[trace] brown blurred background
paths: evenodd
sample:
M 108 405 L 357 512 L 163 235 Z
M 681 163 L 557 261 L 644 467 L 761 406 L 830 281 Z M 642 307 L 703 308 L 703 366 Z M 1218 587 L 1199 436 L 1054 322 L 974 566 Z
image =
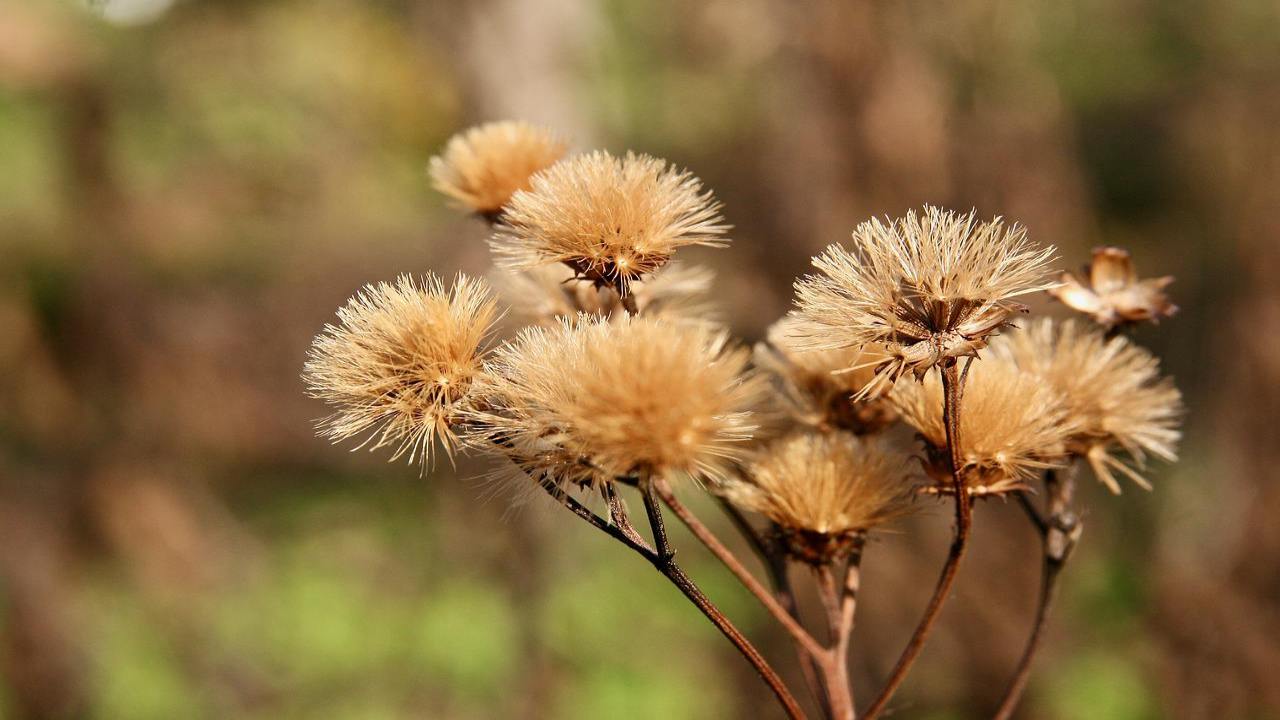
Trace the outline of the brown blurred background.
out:
M 1173 274 L 1180 316 L 1137 336 L 1161 356 L 1189 400 L 1182 462 L 1155 471 L 1156 492 L 1084 490 L 1086 531 L 1021 718 L 1280 718 L 1280 435 L 1280 5 L 1273 0 L 995 0 L 879 2 L 607 0 L 0 0 L 0 709 L 12 718 L 773 718 L 776 709 L 745 663 L 647 566 L 547 507 L 524 508 L 514 521 L 504 494 L 475 479 L 489 468 L 471 460 L 421 478 L 413 468 L 328 446 L 311 432 L 324 408 L 303 396 L 299 373 L 310 338 L 359 285 L 407 271 L 487 271 L 484 226 L 450 211 L 427 185 L 425 162 L 452 132 L 482 120 L 516 118 L 549 124 L 580 148 L 648 151 L 690 168 L 715 189 L 736 229 L 731 249 L 691 253 L 718 270 L 717 298 L 740 335 L 751 341 L 789 306 L 791 281 L 823 245 L 844 240 L 858 220 L 934 203 L 1018 220 L 1075 268 L 1098 243 L 1130 247 L 1144 276 Z M 986 503 L 954 603 L 897 702 L 897 718 L 989 717 L 1025 636 L 1036 585 L 1038 543 L 1014 506 Z M 855 643 L 859 693 L 864 701 L 894 660 L 942 562 L 949 518 L 941 509 L 870 548 Z M 780 664 L 791 665 L 790 647 L 727 574 L 682 535 L 685 564 Z

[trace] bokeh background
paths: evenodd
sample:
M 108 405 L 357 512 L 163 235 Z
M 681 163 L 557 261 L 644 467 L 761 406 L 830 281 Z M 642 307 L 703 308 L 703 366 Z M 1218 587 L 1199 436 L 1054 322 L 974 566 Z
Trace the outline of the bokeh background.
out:
M 1280 5 L 1272 0 L 995 0 L 878 2 L 610 0 L 2 0 L 0 7 L 0 705 L 8 718 L 767 718 L 778 712 L 747 666 L 649 567 L 549 507 L 512 511 L 504 488 L 476 479 L 492 468 L 470 460 L 429 473 L 325 444 L 311 430 L 324 408 L 304 396 L 299 374 L 309 340 L 358 286 L 405 271 L 486 272 L 485 227 L 452 211 L 428 187 L 425 163 L 451 133 L 481 120 L 521 118 L 557 127 L 578 147 L 651 152 L 690 168 L 715 189 L 736 229 L 731 249 L 691 253 L 718 270 L 716 297 L 735 330 L 750 342 L 789 306 L 791 281 L 823 245 L 844 240 L 858 220 L 933 203 L 1016 219 L 1076 268 L 1099 243 L 1130 247 L 1144 275 L 1173 274 L 1180 315 L 1137 336 L 1161 356 L 1189 400 L 1182 462 L 1155 471 L 1156 492 L 1112 496 L 1085 484 L 1086 531 L 1021 718 L 1280 718 L 1280 434 Z M 985 503 L 954 603 L 896 703 L 898 718 L 989 717 L 1024 638 L 1036 587 L 1038 543 L 1012 504 Z M 868 556 L 854 664 L 863 701 L 888 671 L 927 595 L 945 550 L 949 519 L 944 507 L 874 544 Z M 683 562 L 780 665 L 791 666 L 791 647 L 726 573 L 682 535 Z

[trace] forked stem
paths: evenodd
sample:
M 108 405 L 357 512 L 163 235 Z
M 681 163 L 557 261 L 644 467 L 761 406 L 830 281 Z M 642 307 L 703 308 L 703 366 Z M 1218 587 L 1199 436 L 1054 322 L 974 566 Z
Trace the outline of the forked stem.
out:
M 553 480 L 544 476 L 535 479 L 543 490 L 578 517 L 593 527 L 618 541 L 647 560 L 674 585 L 705 615 L 753 666 L 773 692 L 791 720 L 806 720 L 798 703 L 777 674 L 753 645 L 703 593 L 674 561 L 674 551 L 668 543 L 660 507 L 648 481 L 642 479 L 640 486 L 653 532 L 656 549 L 643 540 L 635 529 L 620 500 L 610 485 L 603 493 L 610 509 L 610 520 L 605 520 L 570 495 Z
M 789 717 L 795 720 L 804 720 L 805 716 L 798 703 L 781 679 L 759 652 L 705 595 L 674 561 L 674 552 L 668 543 L 662 509 L 653 477 L 642 477 L 639 484 L 654 539 L 656 552 L 650 559 L 651 563 L 692 601 L 703 613 L 737 648 L 755 668 L 764 681 L 770 686 Z
M 966 549 L 972 518 L 971 499 L 965 486 L 962 471 L 964 465 L 960 445 L 960 428 L 962 384 L 955 361 L 951 360 L 941 365 L 944 407 L 943 414 L 955 505 L 955 528 L 947 559 L 942 569 L 933 594 L 916 628 L 882 689 L 864 713 L 864 720 L 872 720 L 881 714 L 897 689 L 905 679 L 923 647 L 934 626 L 955 582 L 960 562 Z
M 777 544 L 766 539 L 733 504 L 724 498 L 716 496 L 718 503 L 731 520 L 736 528 L 746 539 L 766 569 L 775 599 L 796 623 L 802 623 L 790 581 L 787 555 Z M 795 641 L 794 645 L 804 679 L 813 697 L 825 716 L 829 716 L 830 709 L 826 691 L 819 678 L 819 670 L 816 658 L 801 642 Z
M 718 558 L 781 624 L 798 644 L 815 657 L 821 657 L 826 651 L 817 641 L 777 599 L 750 573 L 739 559 L 685 506 L 677 498 L 664 478 L 655 478 L 652 482 L 653 490 L 658 496 L 686 526 L 694 536 Z

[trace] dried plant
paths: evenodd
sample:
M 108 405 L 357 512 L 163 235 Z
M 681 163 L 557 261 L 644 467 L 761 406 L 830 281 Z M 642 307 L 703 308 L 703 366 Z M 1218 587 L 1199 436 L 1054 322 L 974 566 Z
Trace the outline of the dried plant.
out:
M 338 409 L 321 423 L 322 433 L 337 442 L 369 433 L 370 449 L 392 446 L 392 460 L 407 454 L 411 463 L 417 458 L 425 463 L 437 438 L 450 454 L 457 443 L 453 427 L 468 407 L 474 383 L 481 372 L 483 344 L 497 316 L 497 305 L 485 284 L 461 275 L 447 291 L 439 278 L 430 274 L 423 282 L 404 275 L 394 283 L 378 283 L 366 287 L 338 311 L 339 324 L 327 326 L 313 343 L 303 375 L 313 397 L 332 403 Z
M 1122 450 L 1141 468 L 1149 454 L 1175 462 L 1179 420 L 1183 411 L 1180 393 L 1169 378 L 1160 377 L 1159 361 L 1147 351 L 1121 337 L 1105 338 L 1101 332 L 1088 329 L 1072 321 L 1058 322 L 1042 318 L 1023 330 L 1016 331 L 992 346 L 993 353 L 1035 377 L 1060 395 L 1067 414 L 1077 426 L 1066 444 L 1071 454 L 1087 459 L 1097 478 L 1116 494 L 1121 492 L 1113 470 L 1127 476 L 1144 489 L 1151 490 L 1149 482 L 1137 471 L 1115 456 Z
M 748 480 L 737 479 L 722 485 L 718 492 L 740 509 L 761 514 L 772 522 L 783 545 L 794 558 L 816 565 L 827 564 L 846 555 L 857 537 L 909 512 L 912 506 L 905 457 L 882 446 L 880 442 L 841 432 L 823 433 L 799 432 L 774 442 L 759 451 L 748 466 Z
M 450 139 L 442 154 L 431 160 L 429 169 L 434 186 L 461 206 L 488 219 L 495 219 L 516 191 L 528 189 L 532 176 L 561 159 L 566 153 L 567 145 L 550 131 L 522 122 L 496 122 L 475 127 Z
M 1174 315 L 1178 308 L 1170 300 L 1163 290 L 1174 281 L 1171 276 L 1143 280 L 1139 280 L 1129 251 L 1113 247 L 1098 247 L 1093 252 L 1092 262 L 1084 267 L 1083 281 L 1070 272 L 1063 273 L 1060 286 L 1051 290 L 1053 296 L 1071 309 L 1091 316 L 1098 323 L 1108 328 L 1145 321 L 1154 321 Z
M 802 338 L 815 332 L 804 327 L 807 321 L 794 317 L 785 317 L 769 328 L 767 342 L 756 344 L 755 361 L 758 366 L 767 370 L 776 378 L 780 390 L 777 397 L 785 412 L 798 422 L 820 429 L 842 429 L 858 434 L 876 433 L 896 421 L 897 414 L 892 405 L 877 392 L 872 392 L 875 384 L 886 382 L 886 378 L 876 375 L 876 368 L 889 357 L 875 346 L 853 347 L 830 350 L 812 350 L 802 348 Z
M 632 283 L 664 266 L 679 248 L 690 245 L 726 245 L 724 234 L 728 229 L 719 214 L 720 206 L 696 177 L 657 158 L 629 153 L 621 158 L 599 151 L 565 159 L 533 177 L 531 190 L 515 192 L 490 243 L 503 266 L 519 270 L 550 263 L 565 263 L 579 276 L 599 286 L 614 288 L 624 297 Z
M 490 274 L 490 280 L 501 299 L 510 304 L 512 318 L 528 324 L 550 325 L 561 319 L 574 317 L 580 313 L 601 317 L 616 318 L 628 315 L 621 298 L 613 290 L 575 281 L 575 271 L 564 265 L 543 265 L 524 271 L 497 269 Z M 638 312 L 647 316 L 657 315 L 675 321 L 713 322 L 717 314 L 709 295 L 715 275 L 710 269 L 674 262 L 655 273 L 633 283 L 630 291 Z
M 549 327 L 531 327 L 521 332 L 514 342 L 499 348 L 488 365 L 475 424 L 484 443 L 500 438 L 514 447 L 523 464 L 556 474 L 561 459 L 568 458 L 572 468 L 591 467 L 596 482 L 645 473 L 713 480 L 723 477 L 730 461 L 741 457 L 754 427 L 749 413 L 764 385 L 757 376 L 747 373 L 748 351 L 729 346 L 726 333 L 700 325 L 670 323 L 660 318 L 625 318 L 615 323 L 584 316 Z
M 853 234 L 853 251 L 834 244 L 813 261 L 820 274 L 807 276 L 796 283 L 798 314 L 810 322 L 803 340 L 808 348 L 833 350 L 851 347 L 882 346 L 889 356 L 879 372 L 894 380 L 909 368 L 918 376 L 948 359 L 975 356 L 991 336 L 1009 323 L 1011 316 L 1026 309 L 1012 299 L 1049 288 L 1052 284 L 1044 280 L 1055 249 L 1033 246 L 1021 227 L 1006 228 L 1001 219 L 979 223 L 972 212 L 964 216 L 927 205 L 921 215 L 911 212 L 896 222 L 872 219 L 860 225 Z
M 974 365 L 964 389 L 964 411 L 960 424 L 960 455 L 963 459 L 962 471 L 967 491 L 973 496 L 1000 495 L 1027 488 L 1027 483 L 1047 469 L 1061 466 L 1067 456 L 1067 442 L 1083 431 L 1083 419 L 1069 412 L 1064 396 L 1037 376 L 1019 369 L 1016 364 L 991 357 Z M 934 483 L 923 490 L 935 493 L 951 493 L 941 382 L 937 374 L 928 374 L 921 383 L 907 382 L 896 386 L 891 397 L 906 423 L 916 429 L 926 444 L 926 471 Z
M 707 317 L 712 274 L 671 263 L 680 247 L 726 243 L 719 206 L 692 175 L 656 158 L 595 152 L 559 160 L 565 147 L 547 131 L 511 123 L 478 127 L 454 139 L 431 167 L 436 186 L 490 223 L 497 266 L 492 276 L 514 319 L 529 324 L 490 350 L 485 342 L 500 313 L 485 284 L 460 276 L 449 290 L 435 276 L 371 285 L 358 293 L 316 339 L 303 373 L 310 393 L 337 406 L 320 431 L 335 441 L 358 437 L 399 457 L 428 460 L 434 446 L 486 453 L 517 469 L 512 480 L 521 491 L 547 495 L 577 518 L 647 561 L 705 616 L 758 672 L 791 719 L 806 713 L 783 678 L 677 563 L 664 521 L 670 511 L 735 575 L 790 637 L 819 712 L 834 720 L 856 717 L 848 660 L 867 535 L 912 509 L 918 492 L 947 496 L 956 509 L 952 541 L 935 587 L 911 637 L 862 718 L 883 713 L 926 644 L 956 579 L 974 518 L 974 497 L 1015 497 L 1043 539 L 1042 585 L 1035 623 L 997 717 L 1010 718 L 1028 679 L 1060 575 L 1083 529 L 1073 504 L 1074 461 L 1088 463 L 1101 481 L 1118 492 L 1117 472 L 1150 489 L 1143 471 L 1147 456 L 1174 460 L 1182 400 L 1151 354 L 1116 334 L 1129 323 L 1170 315 L 1166 279 L 1138 281 L 1123 250 L 1096 251 L 1088 288 L 1068 274 L 1060 284 L 1047 279 L 1055 250 L 1034 245 L 1023 228 L 930 207 L 897 220 L 868 220 L 855 230 L 851 251 L 834 244 L 813 261 L 818 272 L 796 282 L 796 306 L 751 353 Z M 711 493 L 764 564 L 764 582 L 675 493 Z M 1103 327 L 1045 320 L 1010 331 L 1021 297 L 1047 290 Z M 822 633 L 812 632 L 796 608 L 792 567 L 805 568 L 825 611 Z M 926 481 L 913 488 L 907 433 L 884 432 L 900 420 L 916 432 Z M 650 532 L 641 534 L 623 497 L 635 492 Z

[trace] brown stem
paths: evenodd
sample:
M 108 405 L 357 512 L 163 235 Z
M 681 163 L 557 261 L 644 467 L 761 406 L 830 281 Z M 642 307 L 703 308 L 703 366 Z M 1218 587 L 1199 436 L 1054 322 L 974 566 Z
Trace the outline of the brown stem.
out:
M 781 679 L 757 650 L 728 619 L 701 591 L 673 560 L 674 554 L 668 543 L 661 507 L 652 478 L 641 478 L 640 488 L 651 527 L 657 552 L 650 560 L 655 567 L 685 594 L 740 652 L 755 668 L 758 673 L 773 691 L 789 717 L 795 720 L 804 720 L 805 716 L 799 705 Z
M 960 401 L 963 390 L 954 360 L 941 365 L 944 400 L 944 421 L 955 506 L 956 524 L 947 559 L 942 569 L 933 594 L 912 636 L 903 651 L 884 686 L 864 714 L 864 720 L 872 720 L 882 712 L 894 693 L 904 680 L 927 640 L 955 581 L 961 560 L 965 551 L 972 519 L 971 499 L 966 489 L 962 473 L 963 465 L 960 441 Z
M 824 682 L 829 700 L 829 717 L 833 720 L 853 720 L 855 713 L 854 703 L 847 664 L 847 634 L 844 613 L 846 605 L 844 583 L 837 585 L 830 564 L 815 567 L 820 594 L 827 617 L 828 624 L 829 646 L 819 665 L 822 670 Z
M 782 625 L 799 645 L 816 657 L 824 654 L 825 650 L 814 638 L 746 568 L 742 563 L 693 513 L 677 499 L 665 479 L 655 478 L 652 482 L 653 489 L 659 497 L 689 529 L 693 535 L 707 547 L 741 582 Z
M 739 531 L 747 540 L 765 568 L 778 603 L 796 623 L 802 623 L 790 581 L 786 554 L 776 544 L 766 541 L 762 532 L 758 531 L 736 507 L 723 497 L 716 496 L 717 501 Z M 825 715 L 829 716 L 829 703 L 823 685 L 819 682 L 817 662 L 814 656 L 804 645 L 797 641 L 794 645 L 804 679 L 814 699 Z
M 1048 519 L 1040 514 L 1023 492 L 1020 497 L 1032 523 L 1040 531 L 1044 554 L 1042 567 L 1040 595 L 1030 635 L 994 720 L 1008 720 L 1016 710 L 1029 680 L 1032 663 L 1042 643 L 1043 636 L 1055 596 L 1059 577 L 1079 538 L 1083 528 L 1071 508 L 1071 501 L 1074 491 L 1074 480 L 1069 471 L 1059 474 L 1051 469 L 1044 478 L 1048 496 Z

